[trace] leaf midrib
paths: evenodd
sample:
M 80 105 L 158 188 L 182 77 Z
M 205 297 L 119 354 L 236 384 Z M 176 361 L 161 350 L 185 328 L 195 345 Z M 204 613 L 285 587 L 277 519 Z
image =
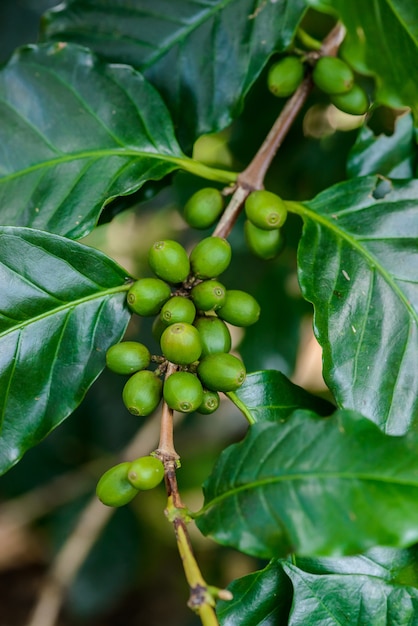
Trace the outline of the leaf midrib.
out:
M 322 215 L 308 208 L 306 204 L 294 202 L 287 202 L 288 210 L 303 217 L 309 218 L 312 222 L 317 223 L 327 228 L 337 236 L 344 240 L 352 246 L 367 261 L 371 271 L 375 271 L 379 273 L 397 296 L 407 310 L 414 321 L 418 324 L 418 312 L 414 310 L 411 304 L 392 276 L 368 250 L 361 245 L 361 239 L 358 241 L 345 231 L 340 229 L 331 221 Z
M 214 498 L 193 516 L 196 518 L 200 517 L 212 508 L 226 500 L 242 492 L 258 489 L 279 483 L 309 480 L 332 480 L 336 479 L 341 480 L 368 482 L 379 483 L 394 486 L 399 486 L 412 487 L 418 490 L 418 484 L 409 480 L 400 480 L 399 478 L 391 480 L 384 476 L 377 476 L 364 473 L 352 474 L 345 472 L 329 471 L 331 472 L 303 473 L 287 474 L 253 481 L 233 488 Z
M 104 297 L 123 292 L 128 291 L 131 285 L 130 282 L 122 285 L 97 292 L 94 293 L 53 308 L 45 312 L 14 325 L 6 330 L 0 333 L 0 340 L 10 334 L 47 318 L 58 314 L 63 311 L 75 309 L 85 303 L 104 298 Z

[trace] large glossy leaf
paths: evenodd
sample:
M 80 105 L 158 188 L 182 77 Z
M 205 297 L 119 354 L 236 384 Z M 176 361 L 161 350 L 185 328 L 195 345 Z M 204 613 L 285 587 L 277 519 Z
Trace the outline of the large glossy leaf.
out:
M 343 624 L 373 624 L 373 626 L 388 626 L 392 624 L 412 625 L 416 623 L 418 607 L 418 590 L 412 587 L 392 585 L 377 577 L 359 574 L 343 575 L 319 575 L 309 574 L 289 563 L 283 563 L 283 569 L 290 578 L 294 589 L 293 602 L 287 626 L 301 626 L 307 624 L 311 626 L 339 626 Z
M 142 70 L 163 95 L 178 126 L 181 138 L 189 144 L 201 134 L 214 131 L 227 126 L 240 110 L 245 94 L 258 76 L 273 50 L 283 51 L 290 43 L 305 9 L 304 0 L 278 0 L 271 2 L 259 0 L 112 0 L 72 0 L 61 5 L 44 16 L 44 38 L 77 42 L 89 46 L 109 60 L 129 63 Z
M 376 100 L 393 107 L 410 106 L 414 112 L 415 120 L 418 121 L 418 99 L 417 95 L 418 73 L 418 6 L 417 2 L 405 2 L 405 0 L 379 0 L 372 3 L 361 0 L 307 0 L 307 3 L 319 9 L 334 12 L 340 17 L 347 29 L 347 36 L 343 46 L 343 55 L 360 72 L 373 74 L 376 78 Z
M 330 403 L 309 393 L 302 388 L 294 384 L 280 372 L 273 370 L 267 370 L 248 374 L 244 384 L 235 391 L 227 394 L 237 407 L 241 409 L 251 423 L 263 421 L 279 421 L 287 419 L 296 409 L 301 408 L 311 409 L 321 415 L 329 415 L 333 412 L 334 408 Z
M 330 418 L 320 418 L 309 411 L 296 411 L 285 423 L 262 422 L 251 426 L 244 440 L 228 448 L 221 454 L 212 474 L 204 485 L 205 505 L 196 515 L 196 522 L 201 531 L 219 542 L 256 556 L 267 558 L 282 556 L 290 552 L 307 556 L 352 554 L 376 545 L 407 546 L 418 540 L 418 435 L 411 433 L 403 437 L 392 437 L 384 434 L 370 421 L 354 412 L 340 411 Z
M 348 173 L 350 177 L 363 176 L 371 174 L 379 174 L 391 178 L 404 179 L 413 178 L 418 155 L 418 150 L 412 116 L 404 115 L 397 120 L 393 134 L 389 135 L 383 134 L 376 136 L 367 125 L 363 126 L 355 143 L 350 152 L 347 164 Z
M 395 434 L 405 433 L 418 416 L 418 378 L 416 366 L 418 355 L 418 181 L 382 181 L 376 177 L 364 177 L 334 186 L 303 205 L 294 205 L 295 210 L 301 214 L 305 223 L 298 254 L 300 283 L 304 296 L 315 305 L 315 330 L 324 353 L 324 377 L 340 406 L 357 410 L 370 418 L 386 431 Z
M 86 234 L 96 223 L 103 206 L 114 197 L 134 193 L 149 179 L 160 179 L 179 167 L 187 166 L 192 162 L 183 156 L 175 138 L 170 116 L 158 93 L 139 73 L 127 66 L 107 66 L 82 47 L 64 44 L 24 47 L 15 54 L 0 74 L 0 222 L 4 225 L 28 226 L 76 238 Z
M 263 570 L 255 572 L 234 581 L 228 588 L 233 595 L 233 600 L 227 601 L 221 601 L 217 603 L 217 616 L 222 626 L 275 626 L 287 624 L 288 617 L 293 593 L 292 586 L 279 561 L 271 561 Z
M 127 275 L 122 268 L 100 252 L 58 236 L 24 228 L 0 228 L 0 473 L 4 472 L 20 458 L 25 451 L 36 444 L 69 415 L 81 401 L 89 387 L 104 367 L 106 349 L 121 338 L 131 315 L 126 306 Z

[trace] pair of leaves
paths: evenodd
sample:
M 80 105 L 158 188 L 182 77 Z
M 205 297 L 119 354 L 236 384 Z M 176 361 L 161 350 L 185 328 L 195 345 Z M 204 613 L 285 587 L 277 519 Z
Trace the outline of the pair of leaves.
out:
M 0 472 L 4 473 L 31 447 L 37 444 L 54 428 L 73 412 L 105 365 L 105 352 L 113 344 L 121 339 L 130 317 L 126 304 L 127 276 L 125 271 L 100 252 L 58 236 L 24 228 L 5 227 L 0 229 Z
M 216 131 L 227 126 L 241 110 L 246 93 L 259 75 L 272 51 L 283 51 L 291 44 L 297 25 L 306 9 L 304 0 L 278 0 L 272 3 L 261 0 L 178 0 L 174 2 L 163 0 L 72 0 L 47 13 L 43 23 L 43 37 L 50 40 L 75 42 L 88 46 L 109 61 L 127 63 L 142 71 L 163 95 L 184 144 L 188 147 L 202 134 Z
M 403 561 L 408 561 L 413 568 L 416 563 L 416 554 L 406 550 L 400 551 L 375 549 L 362 556 L 340 559 L 298 559 L 295 564 L 288 561 L 272 561 L 266 568 L 233 582 L 229 589 L 239 601 L 239 608 L 235 601 L 218 603 L 217 611 L 221 626 L 232 626 L 238 622 L 246 626 L 275 626 L 279 624 L 298 626 L 308 623 L 313 626 L 336 626 L 342 624 L 372 624 L 376 626 L 386 626 L 390 624 L 413 624 L 418 610 L 418 590 L 409 583 L 400 584 L 395 578 L 393 568 L 402 573 Z
M 212 474 L 204 485 L 205 505 L 196 515 L 196 522 L 201 531 L 223 545 L 229 545 L 254 556 L 268 558 L 284 556 L 290 552 L 310 556 L 339 556 L 360 552 L 375 545 L 406 546 L 418 541 L 418 435 L 414 433 L 401 437 L 392 437 L 384 434 L 369 420 L 354 412 L 339 411 L 329 418 L 321 418 L 309 411 L 297 410 L 284 422 L 260 422 L 253 425 L 242 442 L 233 445 L 222 452 Z
M 418 82 L 418 5 L 414 2 L 405 2 L 401 0 L 380 0 L 372 4 L 357 0 L 348 3 L 343 0 L 307 0 L 308 4 L 318 9 L 336 14 L 343 22 L 347 30 L 347 35 L 343 46 L 342 53 L 350 64 L 361 73 L 372 74 L 376 79 L 376 101 L 395 108 L 407 106 L 412 109 L 416 123 L 418 119 L 418 104 L 416 86 Z

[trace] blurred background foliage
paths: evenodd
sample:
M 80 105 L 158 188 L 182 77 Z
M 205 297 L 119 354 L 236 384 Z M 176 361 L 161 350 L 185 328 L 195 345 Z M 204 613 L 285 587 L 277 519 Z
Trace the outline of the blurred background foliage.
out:
M 88 393 L 80 408 L 41 445 L 31 450 L 0 482 L 0 602 L 3 626 L 25 624 L 46 570 L 76 522 L 79 513 L 92 495 L 99 475 L 113 463 L 118 453 L 131 439 L 142 424 L 125 410 L 120 396 L 125 380 L 105 370 Z M 164 518 L 165 495 L 163 487 L 137 497 L 132 504 L 116 512 L 96 543 L 71 588 L 59 624 L 73 626 L 87 623 L 91 626 L 147 625 L 192 626 L 199 623 L 187 607 L 187 591 L 171 527 Z M 302 224 L 293 216 L 285 225 L 286 249 L 277 260 L 261 262 L 249 254 L 243 236 L 243 219 L 239 220 L 230 238 L 233 249 L 233 262 L 221 280 L 229 287 L 245 289 L 254 295 L 263 307 L 259 324 L 234 335 L 235 347 L 243 357 L 249 371 L 272 368 L 280 370 L 314 392 L 323 392 L 319 350 L 312 349 L 311 306 L 301 298 L 296 275 L 296 252 Z M 313 92 L 268 173 L 266 187 L 290 200 L 309 199 L 323 189 L 346 178 L 345 163 L 356 137 L 359 120 L 336 111 L 318 91 Z M 210 232 L 191 231 L 182 219 L 181 208 L 191 193 L 208 182 L 179 173 L 162 183 L 150 185 L 135 198 L 125 198 L 105 209 L 101 224 L 84 242 L 108 253 L 137 278 L 148 274 L 145 256 L 154 239 L 175 238 L 188 248 Z M 221 449 L 242 436 L 247 422 L 227 400 L 213 416 L 190 415 L 183 419 L 176 432 L 176 447 L 183 460 L 178 482 L 186 504 L 197 509 L 201 502 L 201 486 Z M 265 71 L 251 90 L 240 118 L 218 135 L 200 138 L 193 149 L 196 159 L 240 171 L 251 160 L 283 105 L 267 91 Z M 52 0 L 2 0 L 0 7 L 0 63 L 5 63 L 16 46 L 36 41 L 40 15 L 56 3 Z M 260 565 L 244 555 L 217 546 L 192 531 L 199 562 L 207 580 L 224 585 Z M 149 321 L 133 318 L 125 338 L 142 341 L 156 351 Z M 305 26 L 312 34 L 321 37 L 330 27 L 329 18 L 309 12 Z M 149 451 L 156 447 L 158 439 L 151 441 Z M 142 201 L 130 206 L 135 199 Z

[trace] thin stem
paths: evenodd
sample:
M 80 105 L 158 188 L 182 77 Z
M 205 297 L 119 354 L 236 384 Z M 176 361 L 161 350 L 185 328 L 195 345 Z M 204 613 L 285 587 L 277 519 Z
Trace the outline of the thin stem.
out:
M 220 220 L 216 229 L 213 234 L 220 237 L 226 238 L 230 233 L 236 221 L 246 199 L 250 192 L 254 190 L 263 189 L 265 176 L 273 159 L 304 104 L 313 86 L 310 70 L 307 75 L 292 97 L 288 100 L 252 161 L 243 172 L 238 175 L 236 187 L 227 209 Z M 345 34 L 345 29 L 341 24 L 337 24 L 330 32 L 323 43 L 319 52 L 312 52 L 312 62 L 316 61 L 320 56 L 335 56 Z
M 161 414 L 160 435 L 159 445 L 155 453 L 165 465 L 167 463 L 168 470 L 171 466 L 170 463 L 174 462 L 178 463 L 179 456 L 175 450 L 174 446 L 173 425 L 173 410 L 169 408 L 167 404 L 163 402 L 162 414 Z M 166 379 L 177 370 L 177 366 L 169 361 L 165 375 L 165 379 Z

